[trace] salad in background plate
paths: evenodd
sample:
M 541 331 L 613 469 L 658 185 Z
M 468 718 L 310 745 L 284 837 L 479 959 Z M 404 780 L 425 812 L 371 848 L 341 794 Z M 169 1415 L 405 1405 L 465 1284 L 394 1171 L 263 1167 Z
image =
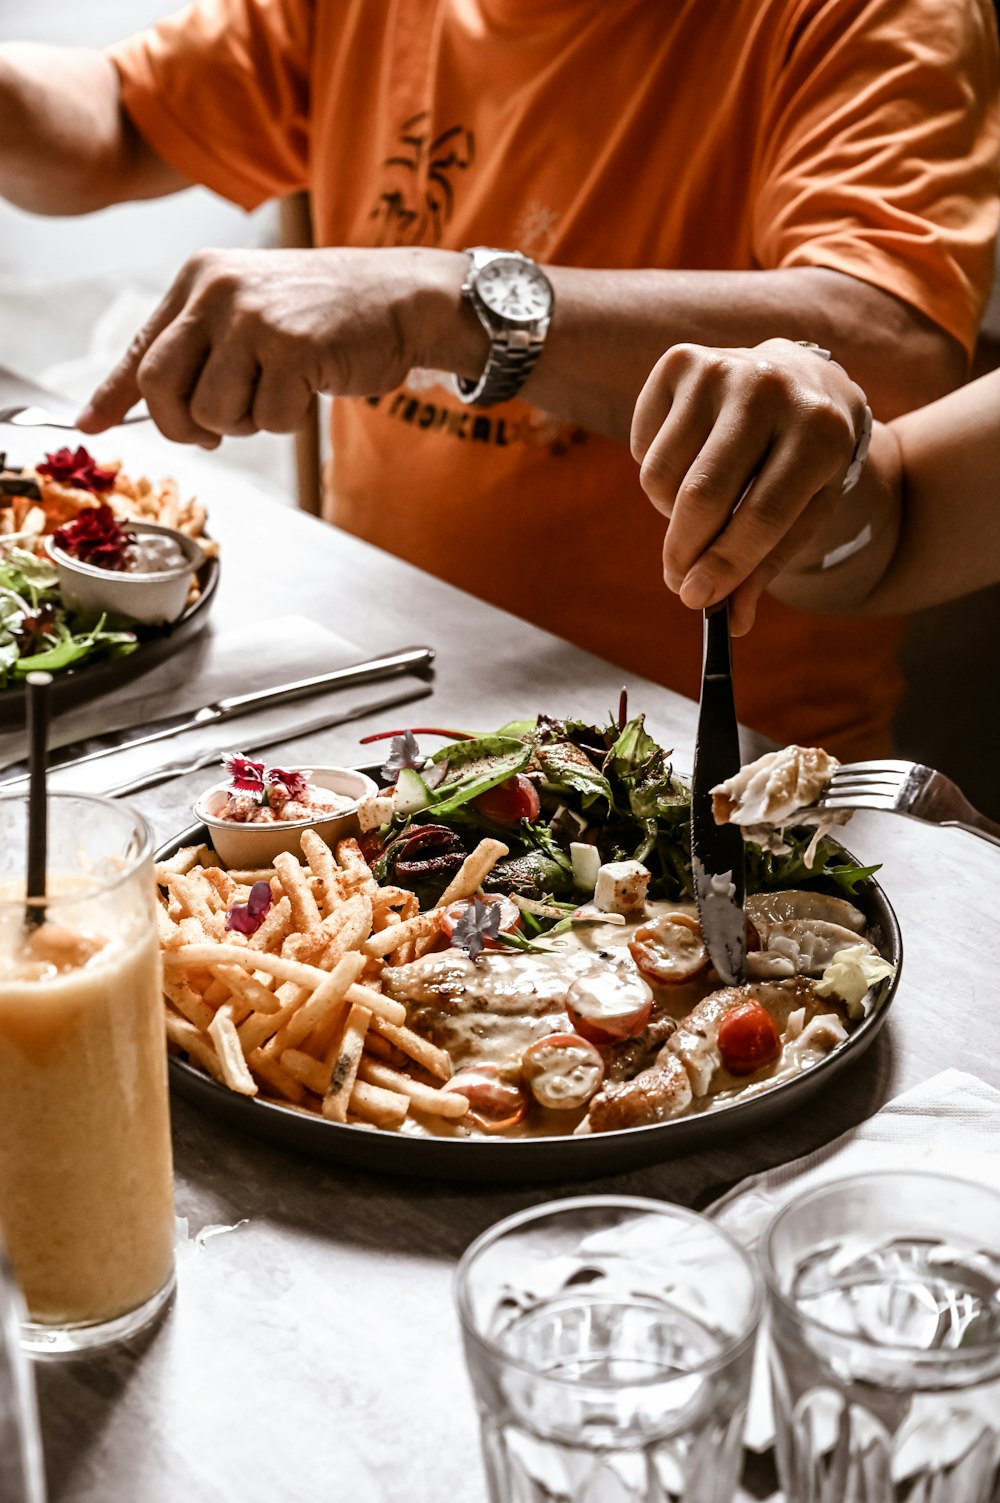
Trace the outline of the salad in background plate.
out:
M 18 468 L 0 453 L 0 690 L 20 682 L 30 671 L 43 670 L 58 674 L 92 660 L 127 655 L 140 644 L 144 605 L 122 609 L 122 587 L 140 587 L 140 576 L 129 572 L 130 562 L 143 561 L 136 537 L 152 524 L 176 534 L 175 543 L 191 562 L 178 596 L 153 615 L 164 621 L 197 599 L 199 587 L 194 568 L 217 552 L 216 545 L 204 535 L 205 508 L 193 500 L 181 501 L 175 481 L 167 478 L 156 485 L 147 478 L 132 479 L 115 463 L 103 467 L 81 446 L 52 452 L 36 465 Z M 60 585 L 59 559 L 67 578 L 74 562 L 80 561 L 76 573 L 96 577 L 100 593 L 86 597 L 91 603 L 83 609 L 81 592 Z M 146 576 L 156 588 L 157 575 Z

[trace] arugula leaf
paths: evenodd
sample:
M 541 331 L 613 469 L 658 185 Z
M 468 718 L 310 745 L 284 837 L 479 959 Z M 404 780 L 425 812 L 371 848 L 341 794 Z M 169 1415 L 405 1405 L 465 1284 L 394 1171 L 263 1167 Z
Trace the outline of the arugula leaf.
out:
M 450 744 L 432 755 L 431 763 L 447 762 L 448 770 L 444 780 L 434 789 L 426 812 L 435 819 L 450 813 L 522 770 L 531 758 L 531 749 L 528 744 L 510 737 L 491 735 Z
M 614 807 L 614 798 L 610 784 L 586 754 L 570 742 L 560 740 L 555 742 L 537 743 L 534 749 L 535 760 L 540 768 L 550 789 L 562 793 L 577 792 L 580 796 L 583 808 L 587 809 L 599 800 L 604 800 L 609 810 Z

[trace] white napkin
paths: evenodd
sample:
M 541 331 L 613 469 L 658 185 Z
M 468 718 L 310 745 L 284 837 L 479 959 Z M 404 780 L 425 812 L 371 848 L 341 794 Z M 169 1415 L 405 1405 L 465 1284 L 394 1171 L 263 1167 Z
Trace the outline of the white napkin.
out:
M 303 617 L 287 617 L 196 640 L 165 663 L 135 681 L 132 688 L 59 717 L 54 744 L 62 745 L 99 734 L 113 726 L 138 724 L 206 705 L 225 695 L 245 693 L 312 676 L 361 660 L 366 655 L 349 641 Z M 240 750 L 275 735 L 289 740 L 341 706 L 345 712 L 364 700 L 385 697 L 393 687 L 375 684 L 352 692 L 341 690 L 274 707 L 217 724 L 211 724 L 139 747 L 127 748 L 82 765 L 50 773 L 50 788 L 100 794 L 168 762 L 214 751 Z M 26 755 L 24 734 L 0 737 L 0 766 Z M 410 680 L 397 683 L 400 692 Z
M 1000 1092 L 975 1076 L 950 1068 L 889 1102 L 869 1120 L 807 1156 L 745 1180 L 714 1205 L 708 1213 L 752 1254 L 767 1224 L 785 1203 L 822 1183 L 854 1174 L 885 1170 L 916 1170 L 940 1173 L 1000 1189 Z M 766 1359 L 765 1330 L 760 1328 L 744 1444 L 753 1451 L 764 1451 L 773 1443 L 774 1433 Z

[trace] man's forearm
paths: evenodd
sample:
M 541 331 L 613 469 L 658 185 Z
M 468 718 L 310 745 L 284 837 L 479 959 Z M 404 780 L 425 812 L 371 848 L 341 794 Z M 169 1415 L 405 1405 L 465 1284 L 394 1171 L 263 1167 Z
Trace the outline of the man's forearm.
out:
M 828 348 L 866 392 L 875 413 L 886 420 L 941 396 L 965 378 L 965 355 L 956 341 L 913 309 L 871 285 L 833 271 L 807 268 L 754 272 L 598 271 L 556 267 L 548 269 L 556 292 L 556 307 L 545 351 L 524 391 L 525 398 L 550 412 L 627 441 L 636 398 L 655 361 L 670 346 L 680 342 L 722 346 L 752 346 L 772 336 L 812 340 Z
M 0 195 L 29 212 L 50 215 L 72 215 L 90 212 L 129 199 L 158 197 L 188 186 L 184 180 L 147 147 L 120 106 L 118 75 L 108 56 L 98 50 L 13 43 L 0 47 Z

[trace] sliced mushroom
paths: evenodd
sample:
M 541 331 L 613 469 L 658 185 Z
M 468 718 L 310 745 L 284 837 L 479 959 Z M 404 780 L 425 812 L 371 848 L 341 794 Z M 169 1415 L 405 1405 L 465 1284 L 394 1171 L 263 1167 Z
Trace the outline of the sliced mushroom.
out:
M 790 890 L 777 892 L 754 894 L 746 899 L 745 911 L 760 937 L 762 945 L 766 946 L 768 933 L 773 925 L 798 920 L 821 920 L 841 926 L 855 934 L 864 934 L 867 926 L 865 915 L 859 909 L 844 899 L 819 892 L 806 890 Z

